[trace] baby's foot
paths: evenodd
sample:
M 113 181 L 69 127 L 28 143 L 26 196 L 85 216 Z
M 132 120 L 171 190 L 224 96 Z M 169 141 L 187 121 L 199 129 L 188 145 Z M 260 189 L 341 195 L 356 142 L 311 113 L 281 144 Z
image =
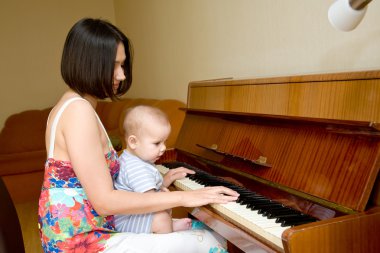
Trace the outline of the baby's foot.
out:
M 191 228 L 192 220 L 189 218 L 181 218 L 183 219 L 179 219 L 173 220 L 173 231 L 178 231 L 189 230 Z

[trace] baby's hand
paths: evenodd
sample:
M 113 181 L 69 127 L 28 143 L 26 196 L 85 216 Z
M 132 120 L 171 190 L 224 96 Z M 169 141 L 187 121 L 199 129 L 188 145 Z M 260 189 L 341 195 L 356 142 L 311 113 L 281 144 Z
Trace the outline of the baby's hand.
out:
M 163 182 L 163 186 L 168 187 L 172 184 L 175 180 L 184 178 L 188 174 L 194 174 L 196 173 L 192 170 L 188 169 L 184 167 L 177 167 L 179 168 L 171 169 L 165 174 Z

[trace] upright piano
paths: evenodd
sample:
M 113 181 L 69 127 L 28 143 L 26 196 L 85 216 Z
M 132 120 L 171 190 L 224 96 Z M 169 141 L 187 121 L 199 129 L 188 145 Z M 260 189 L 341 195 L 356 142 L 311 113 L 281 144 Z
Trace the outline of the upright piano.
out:
M 226 239 L 235 252 L 281 252 L 302 253 L 311 252 L 326 253 L 352 252 L 359 253 L 380 252 L 380 175 L 380 71 L 363 71 L 356 72 L 248 79 L 224 79 L 189 82 L 186 116 L 174 149 L 168 150 L 158 162 L 158 168 L 164 173 L 173 167 L 184 166 L 196 170 L 196 176 L 178 180 L 174 184 L 177 190 L 192 190 L 209 185 L 223 185 L 236 190 L 241 194 L 237 202 L 220 205 L 211 205 L 186 209 L 189 215 L 203 222 Z

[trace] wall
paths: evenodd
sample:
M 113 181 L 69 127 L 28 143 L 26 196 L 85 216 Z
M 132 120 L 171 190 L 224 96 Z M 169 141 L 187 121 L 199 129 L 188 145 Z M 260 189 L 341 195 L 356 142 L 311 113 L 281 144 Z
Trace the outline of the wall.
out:
M 328 23 L 327 10 L 334 0 L 201 0 L 114 0 L 116 22 L 132 40 L 135 51 L 134 82 L 128 96 L 135 97 L 176 98 L 186 102 L 187 86 L 189 81 L 227 77 L 239 78 L 337 72 L 361 70 L 380 69 L 380 1 L 372 1 L 362 22 L 356 29 L 350 32 L 341 32 L 336 30 Z
M 72 24 L 83 16 L 101 17 L 117 24 L 133 40 L 135 53 L 133 86 L 126 96 L 133 97 L 164 98 L 175 98 L 186 102 L 187 86 L 190 81 L 226 77 L 238 78 L 363 70 L 380 69 L 380 1 L 372 1 L 363 22 L 352 32 L 340 32 L 331 27 L 327 19 L 327 10 L 333 0 L 203 0 L 71 0 L 61 1 L 39 0 L 18 0 L 12 1 L 0 0 L 0 109 L 0 128 L 10 114 L 29 109 L 39 109 L 52 106 L 66 88 L 60 77 L 60 57 L 65 37 Z
M 62 1 L 40 0 L 16 0 L 12 1 L 0 0 L 0 74 L 1 78 L 0 89 L 0 130 L 5 120 L 10 114 L 29 109 L 40 109 L 52 106 L 67 87 L 63 82 L 60 75 L 60 62 L 61 54 L 66 35 L 73 24 L 82 17 L 101 17 L 113 22 L 115 21 L 113 0 L 68 0 Z

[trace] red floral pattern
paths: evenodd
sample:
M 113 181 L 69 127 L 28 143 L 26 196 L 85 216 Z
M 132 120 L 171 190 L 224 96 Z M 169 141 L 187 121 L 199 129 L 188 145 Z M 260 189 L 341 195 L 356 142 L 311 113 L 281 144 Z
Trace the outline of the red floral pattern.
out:
M 66 161 L 60 161 L 49 158 L 46 162 L 44 180 L 39 201 L 39 226 L 42 245 L 45 252 L 100 252 L 104 249 L 106 241 L 115 233 L 113 216 L 102 216 L 98 215 L 88 200 L 86 195 L 78 179 L 75 174 L 70 162 Z M 113 149 L 105 156 L 110 170 L 111 176 L 115 176 L 119 169 L 119 164 L 117 154 Z

